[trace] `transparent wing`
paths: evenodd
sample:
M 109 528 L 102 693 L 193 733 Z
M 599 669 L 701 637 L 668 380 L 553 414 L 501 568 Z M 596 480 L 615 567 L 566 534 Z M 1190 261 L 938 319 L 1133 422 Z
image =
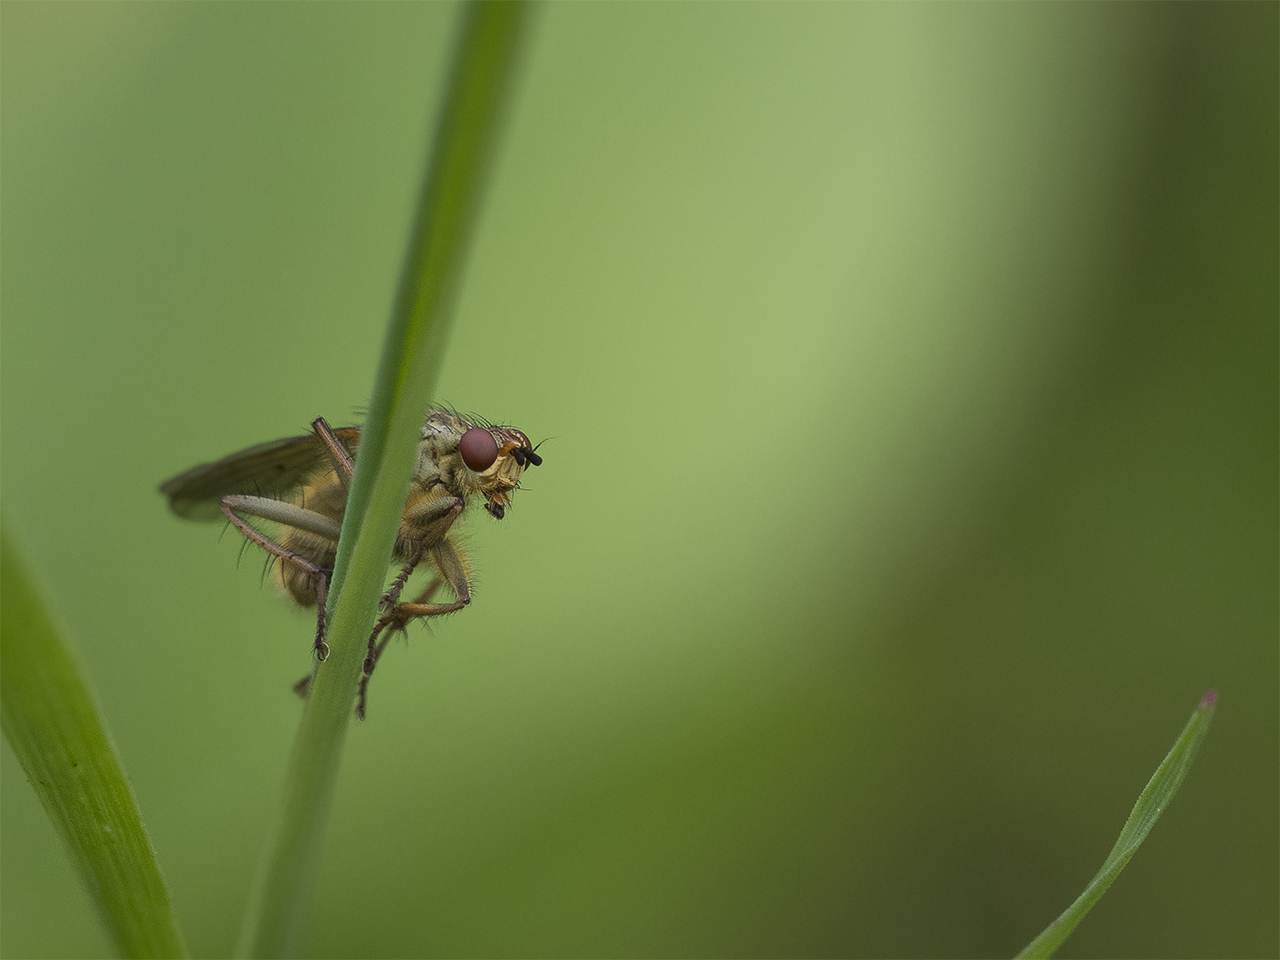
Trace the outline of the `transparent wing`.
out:
M 333 466 L 328 450 L 315 434 L 273 441 L 253 446 L 211 463 L 200 464 L 164 482 L 159 489 L 169 499 L 171 509 L 180 517 L 200 521 L 223 519 L 218 500 L 228 494 L 251 494 L 281 498 L 316 474 Z M 354 457 L 359 443 L 360 427 L 334 429 L 336 436 Z

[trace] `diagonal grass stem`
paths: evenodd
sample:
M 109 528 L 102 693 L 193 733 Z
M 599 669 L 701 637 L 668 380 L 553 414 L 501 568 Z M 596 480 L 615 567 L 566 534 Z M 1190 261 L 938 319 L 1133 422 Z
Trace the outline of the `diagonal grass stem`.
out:
M 329 659 L 318 669 L 287 768 L 283 802 L 250 902 L 239 949 L 242 955 L 257 957 L 295 956 L 300 949 L 319 865 L 341 753 L 365 653 L 409 485 L 414 452 L 440 370 L 469 243 L 474 232 L 487 173 L 495 153 L 501 121 L 532 10 L 530 5 L 506 0 L 482 0 L 464 5 L 462 24 L 390 326 L 386 338 L 348 502 L 329 601 Z

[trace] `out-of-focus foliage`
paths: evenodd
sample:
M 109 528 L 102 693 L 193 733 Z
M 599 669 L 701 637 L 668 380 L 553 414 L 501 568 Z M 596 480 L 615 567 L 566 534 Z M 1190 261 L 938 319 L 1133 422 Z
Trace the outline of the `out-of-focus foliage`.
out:
M 0 531 L 0 586 L 5 600 L 0 609 L 0 721 L 5 741 L 14 753 L 85 885 L 116 950 L 126 957 L 176 958 L 188 956 L 169 897 L 127 781 L 73 654 L 67 647 L 6 531 Z
M 439 399 L 548 439 L 545 460 L 502 523 L 473 518 L 474 605 L 389 650 L 374 680 L 369 721 L 351 732 L 309 950 L 316 955 L 1012 955 L 1086 884 L 1189 704 L 1211 685 L 1224 695 L 1213 735 L 1174 806 L 1060 955 L 1275 956 L 1277 945 L 1277 188 L 1277 9 L 1272 5 L 548 4 L 539 20 L 466 284 Z M 170 517 L 154 487 L 165 477 L 248 444 L 351 418 L 367 401 L 456 11 L 442 4 L 66 4 L 0 8 L 0 374 L 5 510 L 80 647 L 196 955 L 230 952 L 300 706 L 288 688 L 307 669 L 311 622 L 258 583 L 261 558 L 230 535 Z M 6 747 L 0 841 L 0 954 L 85 957 L 108 949 L 53 833 Z

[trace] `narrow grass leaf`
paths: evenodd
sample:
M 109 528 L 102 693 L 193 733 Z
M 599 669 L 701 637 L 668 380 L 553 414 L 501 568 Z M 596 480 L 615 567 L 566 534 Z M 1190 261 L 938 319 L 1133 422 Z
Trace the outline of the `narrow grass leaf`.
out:
M 1017 958 L 1048 958 L 1054 953 L 1107 890 L 1136 851 L 1178 790 L 1197 753 L 1208 730 L 1216 706 L 1217 692 L 1211 690 L 1201 701 L 1181 734 L 1140 795 L 1115 844 L 1098 872 L 1078 898 L 1034 940 L 1018 954 Z
M 126 957 L 185 957 L 187 952 L 173 912 L 171 902 L 129 784 L 74 657 L 64 643 L 6 530 L 0 532 L 0 725 L 53 824 L 65 842 L 76 867 L 119 950 Z
M 251 898 L 240 946 L 241 955 L 260 957 L 294 956 L 301 949 L 344 739 L 366 650 L 408 491 L 415 449 L 440 370 L 469 243 L 474 230 L 520 48 L 533 9 L 528 3 L 482 0 L 462 7 L 463 20 L 392 318 L 386 338 L 349 496 L 330 595 L 329 641 L 331 656 L 317 671 L 289 763 L 281 812 Z

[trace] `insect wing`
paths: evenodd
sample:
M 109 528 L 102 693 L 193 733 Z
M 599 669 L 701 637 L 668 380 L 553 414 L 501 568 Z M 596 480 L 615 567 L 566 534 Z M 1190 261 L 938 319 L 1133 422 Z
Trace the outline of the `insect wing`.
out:
M 200 521 L 210 521 L 224 518 L 218 502 L 227 494 L 247 494 L 282 497 L 320 471 L 332 467 L 329 451 L 315 434 L 273 441 L 253 446 L 212 463 L 200 464 L 160 485 L 160 491 L 169 498 L 171 509 L 180 517 Z M 334 429 L 334 434 L 354 456 L 360 438 L 360 427 Z

